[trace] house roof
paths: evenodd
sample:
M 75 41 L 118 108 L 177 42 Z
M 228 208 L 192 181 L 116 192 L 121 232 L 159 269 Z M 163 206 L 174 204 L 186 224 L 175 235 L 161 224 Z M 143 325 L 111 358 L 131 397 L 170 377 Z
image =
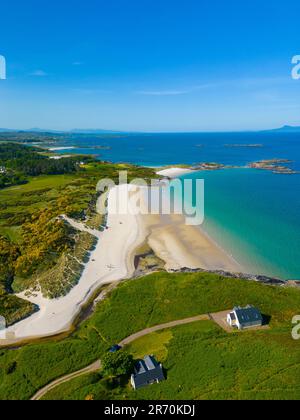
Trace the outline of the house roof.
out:
M 143 386 L 147 385 L 152 382 L 157 381 L 162 381 L 165 379 L 164 376 L 162 366 L 156 361 L 154 357 L 150 356 L 145 356 L 144 360 L 140 360 L 135 367 L 135 372 L 133 376 L 134 381 L 137 388 Z
M 238 307 L 234 308 L 234 312 L 240 324 L 242 325 L 244 324 L 258 322 L 256 323 L 262 322 L 263 319 L 261 313 L 258 309 L 250 305 L 244 308 Z

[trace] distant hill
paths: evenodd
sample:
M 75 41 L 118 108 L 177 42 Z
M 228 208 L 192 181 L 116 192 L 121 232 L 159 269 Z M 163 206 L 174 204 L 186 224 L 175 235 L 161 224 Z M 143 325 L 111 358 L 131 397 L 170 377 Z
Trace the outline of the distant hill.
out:
M 15 131 L 15 130 L 10 129 L 0 128 L 0 133 L 16 132 Z
M 300 126 L 292 126 L 286 125 L 282 127 L 277 129 L 272 130 L 268 130 L 274 132 L 292 133 L 300 133 Z
M 110 130 L 102 129 L 77 129 L 79 128 L 68 130 L 58 130 L 48 129 L 34 128 L 21 130 L 21 129 L 17 130 L 12 129 L 0 128 L 0 133 L 9 133 L 45 135 L 54 135 L 58 136 L 63 135 L 63 136 L 68 135 L 115 135 L 140 134 L 143 132 L 127 131 Z M 292 126 L 286 125 L 279 128 L 262 130 L 259 132 L 269 133 L 267 132 L 275 133 L 273 132 L 290 133 L 300 133 L 300 126 Z M 200 131 L 199 131 L 199 133 L 205 133 Z M 255 132 L 254 130 L 250 132 Z
M 53 130 L 41 129 L 35 128 L 22 130 L 20 129 L 12 129 L 0 128 L 0 133 L 17 133 L 21 134 L 23 133 L 30 134 L 34 133 L 37 134 L 41 133 L 42 134 L 48 133 L 55 134 L 59 134 L 64 132 L 62 131 L 57 131 Z
M 49 133 L 53 133 L 76 134 L 114 134 L 119 133 L 121 132 L 113 130 L 97 129 L 81 129 L 63 130 L 43 129 L 37 128 L 33 128 L 28 130 L 23 130 L 26 132 Z
M 111 130 L 97 129 L 74 129 L 69 132 L 76 134 L 119 134 L 122 132 L 118 131 Z
M 46 129 L 34 128 L 22 130 L 8 129 L 4 128 L 0 128 L 0 133 L 35 133 L 46 134 L 44 133 L 50 134 L 48 133 L 55 134 L 122 134 L 123 132 L 118 131 L 114 130 L 94 129 L 84 129 L 62 130 L 58 130 Z

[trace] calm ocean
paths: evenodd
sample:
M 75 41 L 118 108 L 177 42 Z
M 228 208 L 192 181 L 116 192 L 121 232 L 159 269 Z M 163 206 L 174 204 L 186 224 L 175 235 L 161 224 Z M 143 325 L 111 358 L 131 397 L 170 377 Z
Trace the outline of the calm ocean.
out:
M 269 172 L 246 169 L 231 169 L 222 171 L 194 173 L 185 177 L 192 178 L 200 177 L 205 179 L 205 196 L 206 218 L 203 228 L 250 273 L 278 276 L 284 279 L 300 279 L 300 175 L 280 175 Z M 269 133 L 225 133 L 203 134 L 137 134 L 116 138 L 93 139 L 92 136 L 84 139 L 79 137 L 64 143 L 68 146 L 77 146 L 71 152 L 78 153 L 102 155 L 98 158 L 115 162 L 127 162 L 147 166 L 159 166 L 183 163 L 194 164 L 201 162 L 215 162 L 242 166 L 256 160 L 278 158 L 293 160 L 292 168 L 300 170 L 300 133 Z M 229 144 L 262 144 L 261 148 L 237 147 L 225 147 Z M 109 150 L 99 150 L 99 146 L 109 146 Z M 64 152 L 69 154 L 70 150 Z

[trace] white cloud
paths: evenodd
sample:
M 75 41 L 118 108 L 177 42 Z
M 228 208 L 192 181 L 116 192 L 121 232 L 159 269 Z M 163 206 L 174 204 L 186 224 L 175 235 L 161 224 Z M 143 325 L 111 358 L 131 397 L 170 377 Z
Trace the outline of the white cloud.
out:
M 30 72 L 30 76 L 39 77 L 44 77 L 48 75 L 45 71 L 41 70 L 37 70 L 33 71 L 31 74 Z

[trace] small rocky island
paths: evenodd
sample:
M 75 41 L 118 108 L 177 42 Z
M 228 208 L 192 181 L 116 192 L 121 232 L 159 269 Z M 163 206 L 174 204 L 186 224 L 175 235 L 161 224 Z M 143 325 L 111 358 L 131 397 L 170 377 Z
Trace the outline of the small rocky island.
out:
M 298 174 L 299 172 L 285 165 L 291 164 L 293 162 L 287 159 L 272 159 L 270 160 L 264 160 L 251 163 L 248 165 L 250 169 L 251 168 L 271 171 L 276 174 Z
M 213 162 L 207 163 L 207 162 L 205 163 L 200 163 L 194 166 L 193 169 L 194 170 L 200 171 L 203 170 L 217 170 L 224 169 L 226 166 L 222 164 Z
M 192 169 L 198 171 L 213 171 L 225 169 L 232 169 L 239 168 L 239 166 L 228 165 L 220 164 L 222 163 L 210 162 L 203 162 L 205 163 L 200 163 L 195 165 Z
M 90 146 L 82 144 L 83 145 L 78 145 L 77 147 L 86 149 L 101 150 L 110 150 L 113 148 L 110 146 L 104 145 L 100 145 Z
M 263 160 L 250 163 L 246 166 L 241 166 L 227 165 L 219 163 L 213 162 L 204 162 L 196 164 L 189 169 L 196 171 L 213 171 L 227 169 L 234 169 L 249 168 L 261 170 L 266 170 L 270 171 L 275 174 L 289 174 L 287 175 L 295 174 L 299 174 L 300 172 L 295 170 L 288 166 L 292 161 L 285 159 L 272 159 L 268 160 Z
M 265 146 L 262 144 L 225 144 L 224 146 L 227 148 L 262 148 Z

